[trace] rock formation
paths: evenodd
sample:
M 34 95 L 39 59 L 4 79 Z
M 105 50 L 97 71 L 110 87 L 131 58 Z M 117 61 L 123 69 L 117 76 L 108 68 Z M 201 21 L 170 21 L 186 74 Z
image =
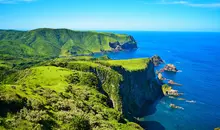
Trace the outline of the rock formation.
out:
M 158 79 L 162 81 L 163 79 L 164 81 L 164 78 L 162 74 L 160 73 L 157 74 Z
M 164 63 L 164 62 L 161 58 L 161 57 L 157 55 L 153 55 L 155 56 L 151 57 L 152 63 L 153 61 L 154 66 L 157 66 Z
M 176 67 L 172 64 L 167 64 L 164 68 L 159 71 L 163 72 L 165 71 L 172 72 L 177 72 L 178 71 Z
M 112 51 L 117 51 L 128 50 L 137 49 L 137 45 L 136 42 L 132 36 L 129 36 L 130 40 L 130 41 L 125 42 L 121 43 L 119 41 L 113 42 L 109 42 L 109 46 L 114 50 Z
M 171 107 L 169 108 L 178 109 L 184 110 L 184 108 L 176 105 L 174 104 L 170 104 L 169 106 Z
M 169 80 L 168 83 L 169 85 L 173 85 L 182 86 L 181 84 L 177 83 L 172 80 Z

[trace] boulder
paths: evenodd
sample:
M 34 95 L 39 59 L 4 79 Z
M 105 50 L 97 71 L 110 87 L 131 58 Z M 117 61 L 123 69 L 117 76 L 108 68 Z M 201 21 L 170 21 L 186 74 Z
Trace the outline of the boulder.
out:
M 173 89 L 166 91 L 166 95 L 170 96 L 174 96 L 175 97 L 183 95 L 183 93 L 178 93 L 178 91 Z
M 160 80 L 164 80 L 163 75 L 160 73 L 158 73 L 158 79 Z
M 170 108 L 175 109 L 179 109 L 184 110 L 184 108 L 176 105 L 174 104 L 170 104 L 170 106 L 169 104 Z

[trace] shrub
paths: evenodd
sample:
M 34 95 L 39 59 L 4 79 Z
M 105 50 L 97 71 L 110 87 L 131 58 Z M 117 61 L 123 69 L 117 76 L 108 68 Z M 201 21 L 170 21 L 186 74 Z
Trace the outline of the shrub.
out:
M 91 125 L 90 127 L 89 121 L 82 116 L 75 116 L 72 121 L 70 125 L 73 129 L 74 130 L 91 130 Z

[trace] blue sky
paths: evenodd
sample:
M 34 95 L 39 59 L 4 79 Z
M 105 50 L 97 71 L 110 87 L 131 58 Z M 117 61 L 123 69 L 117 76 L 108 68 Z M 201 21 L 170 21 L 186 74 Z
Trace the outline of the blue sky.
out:
M 220 31 L 220 0 L 0 0 L 0 29 L 31 29 L 47 27 L 50 28 L 66 28 L 80 30 L 142 30 L 165 31 Z

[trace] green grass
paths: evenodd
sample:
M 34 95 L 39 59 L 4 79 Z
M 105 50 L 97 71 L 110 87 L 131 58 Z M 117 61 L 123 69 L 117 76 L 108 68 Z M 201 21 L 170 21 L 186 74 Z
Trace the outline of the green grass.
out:
M 0 104 L 4 104 L 0 112 L 0 129 L 32 129 L 36 128 L 41 129 L 59 129 L 71 129 L 69 128 L 78 129 L 103 129 L 108 130 L 115 129 L 130 130 L 137 129 L 141 130 L 142 129 L 139 125 L 127 121 L 122 117 L 122 113 L 116 109 L 110 108 L 107 102 L 110 99 L 105 95 L 99 92 L 99 87 L 97 80 L 98 76 L 94 73 L 88 72 L 87 68 L 74 68 L 72 65 L 72 70 L 64 68 L 52 66 L 41 66 L 37 67 L 34 67 L 19 71 L 8 77 L 8 84 L 0 85 Z M 104 79 L 102 88 L 109 94 L 109 96 L 112 100 L 116 102 L 119 100 L 118 95 L 118 82 L 120 79 L 119 74 L 110 68 L 90 61 L 73 61 L 68 64 L 75 65 L 81 65 L 88 66 L 94 70 L 96 69 L 99 74 L 103 76 Z M 124 120 L 122 124 L 118 122 Z M 1 115 L 6 115 L 2 117 Z
M 35 85 L 40 85 L 44 87 L 53 89 L 54 90 L 59 91 L 59 92 L 64 90 L 64 86 L 67 86 L 68 84 L 66 81 L 66 77 L 73 73 L 72 72 L 71 70 L 70 70 L 58 67 L 50 66 L 39 66 L 41 67 L 36 67 L 22 71 L 19 74 L 19 80 L 15 82 L 18 84 Z
M 101 65 L 94 62 L 88 61 L 72 61 L 68 63 L 71 64 L 80 64 L 89 66 L 93 67 L 97 67 L 101 66 Z
M 112 101 L 115 109 L 121 112 L 122 111 L 122 107 L 121 100 L 119 94 L 119 85 L 122 80 L 123 80 L 122 75 L 113 70 L 109 67 L 92 61 L 72 61 L 68 63 L 67 68 L 80 71 L 89 72 L 95 73 L 99 79 L 102 84 L 102 87 L 103 89 L 108 95 Z
M 148 66 L 149 61 L 150 63 L 150 59 L 148 58 L 139 58 L 141 59 L 137 59 L 121 60 L 112 60 L 102 61 L 99 63 L 103 63 L 107 65 L 114 66 L 121 66 L 127 70 L 130 71 L 134 71 L 146 69 Z

